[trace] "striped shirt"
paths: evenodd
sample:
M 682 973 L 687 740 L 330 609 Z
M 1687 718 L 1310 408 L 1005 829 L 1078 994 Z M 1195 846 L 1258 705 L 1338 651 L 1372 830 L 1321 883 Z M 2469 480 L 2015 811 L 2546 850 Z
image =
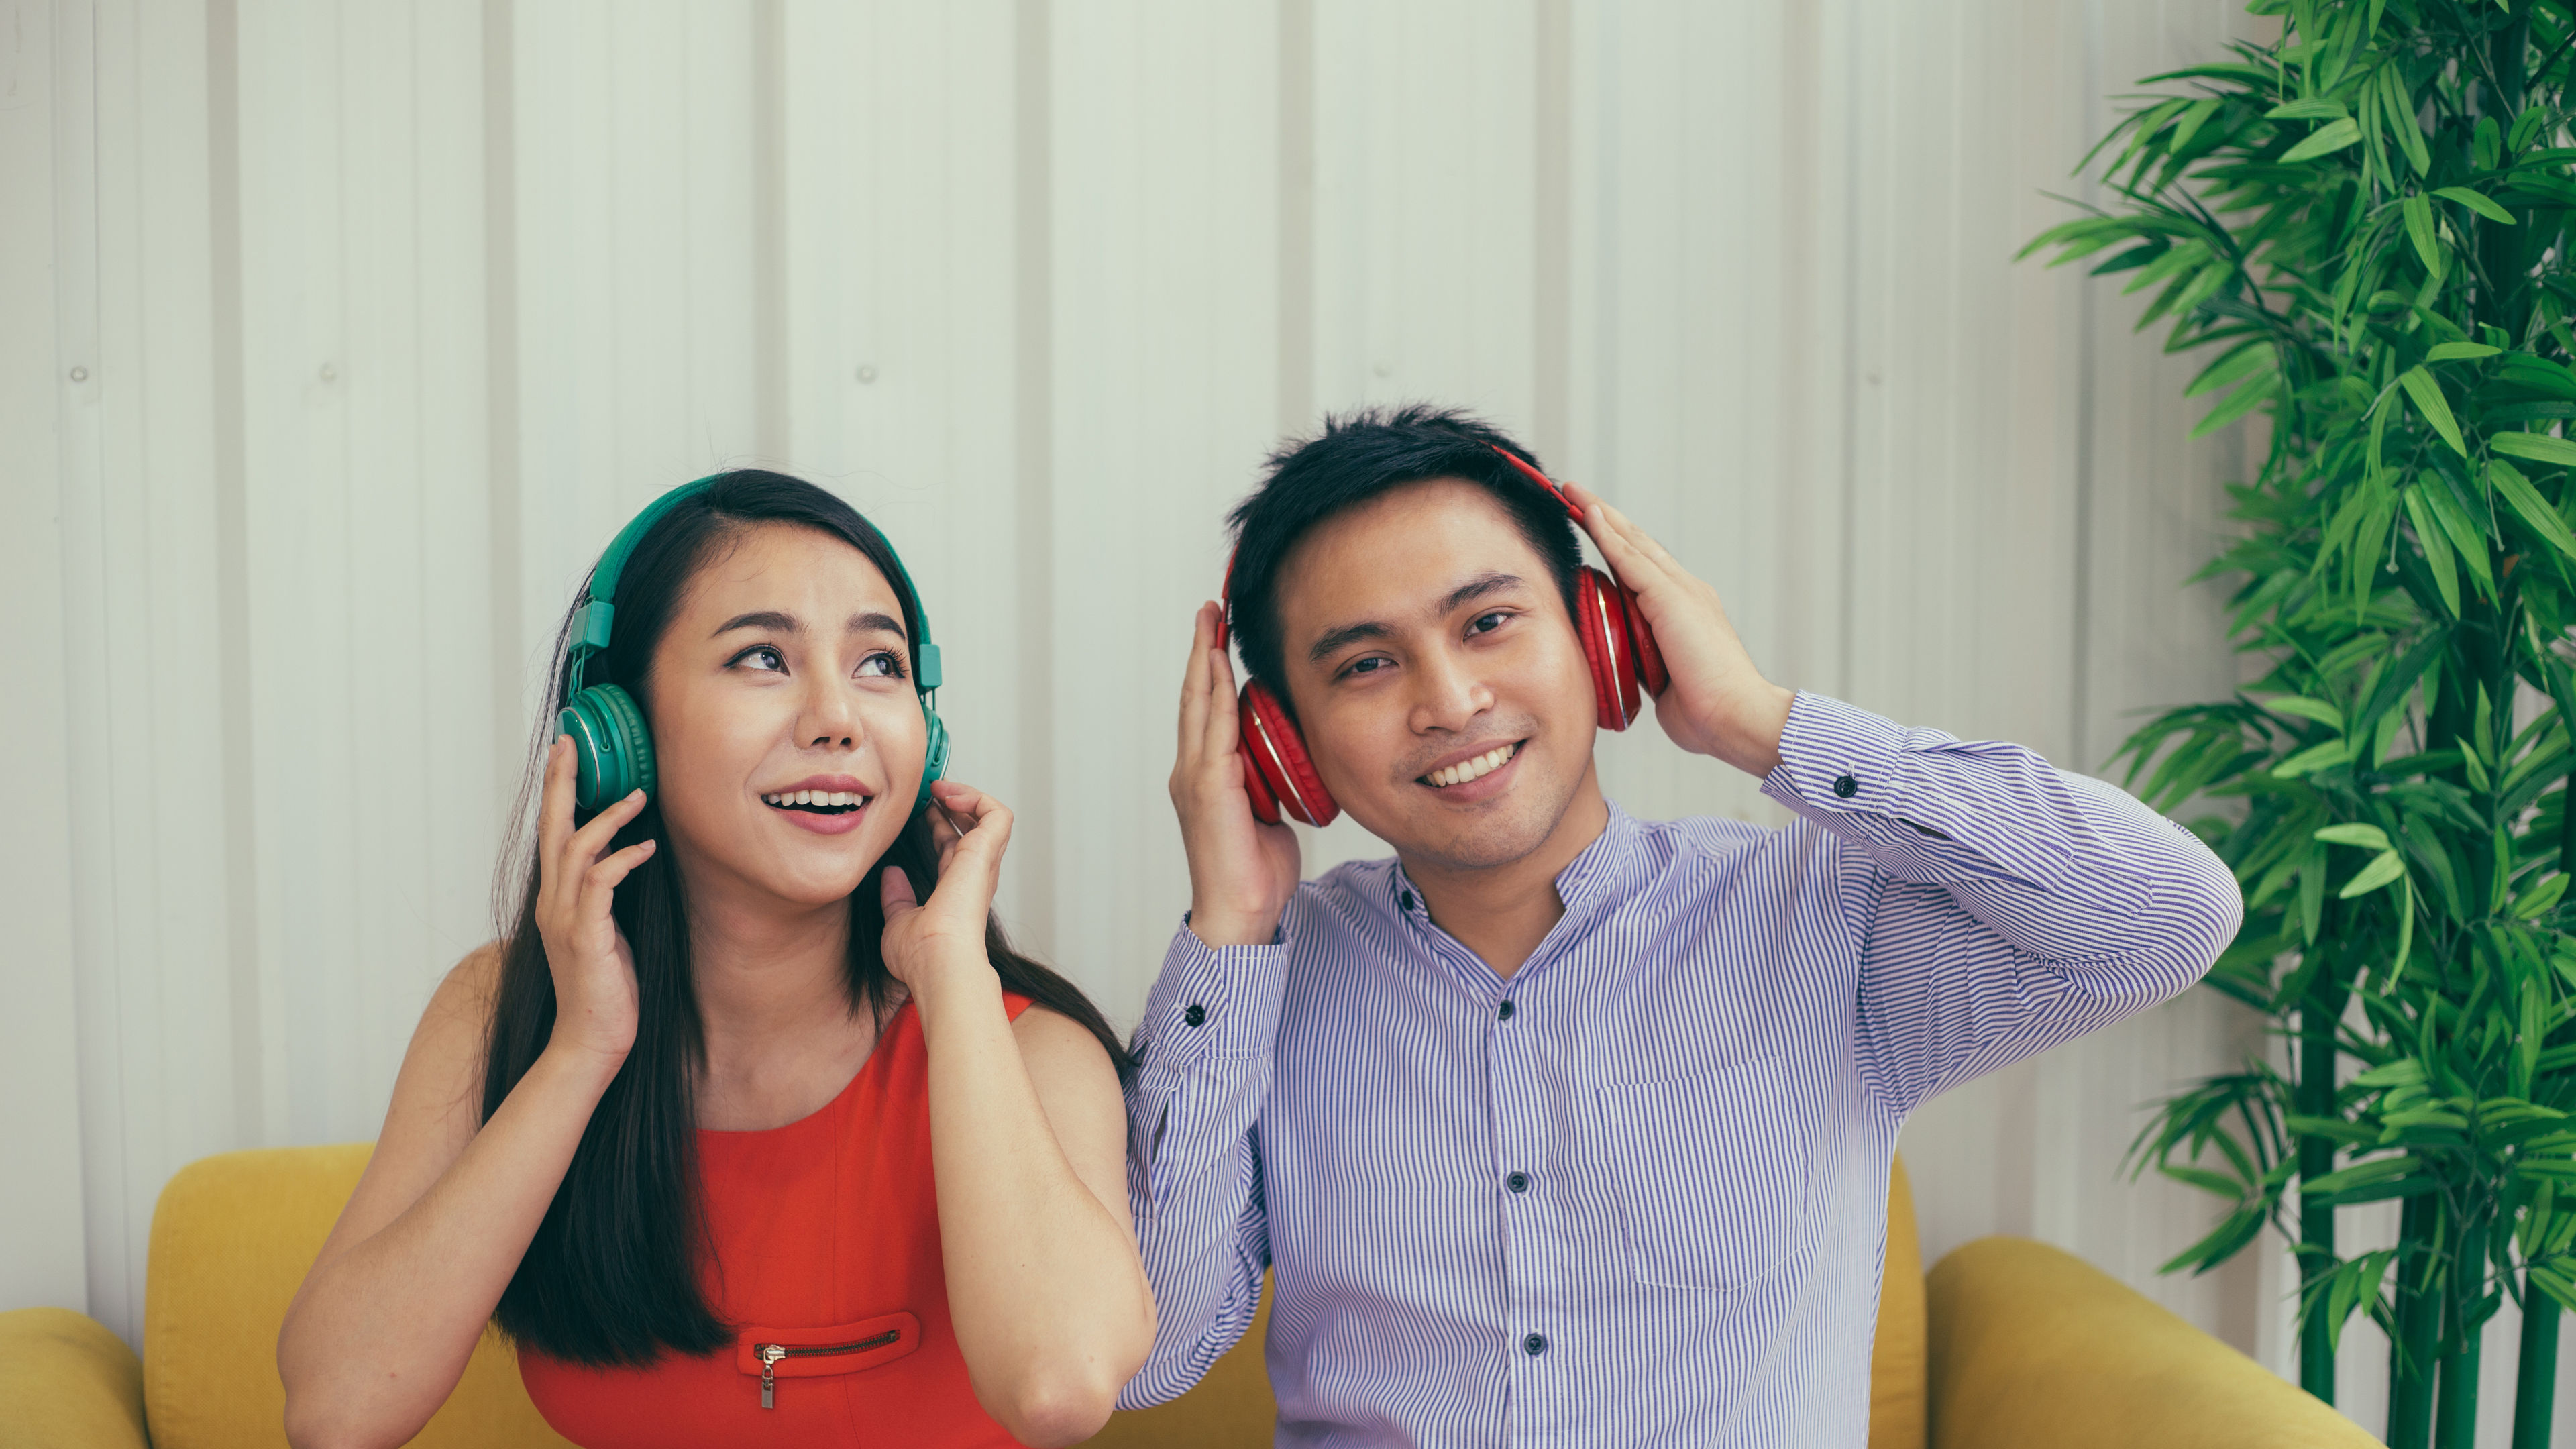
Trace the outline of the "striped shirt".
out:
M 1864 1445 L 1890 1158 L 1905 1114 L 1932 1093 L 2169 999 L 2200 977 L 2239 925 L 2233 877 L 2199 840 L 2109 785 L 2060 773 L 2027 749 L 1911 729 L 1818 695 L 1798 695 L 1763 792 L 1799 817 L 1780 831 L 1712 817 L 1641 823 L 1613 806 L 1607 828 L 1555 879 L 1565 915 L 1509 980 L 1433 923 L 1397 861 L 1349 863 L 1298 889 L 1272 945 L 1215 949 L 1178 931 L 1137 1035 L 1145 1066 L 1131 1087 L 1130 1196 L 1157 1305 L 1157 1345 L 1119 1401 L 1130 1408 L 1176 1398 L 1247 1330 L 1269 1265 L 1277 1292 L 1265 1353 L 1284 1445 Z

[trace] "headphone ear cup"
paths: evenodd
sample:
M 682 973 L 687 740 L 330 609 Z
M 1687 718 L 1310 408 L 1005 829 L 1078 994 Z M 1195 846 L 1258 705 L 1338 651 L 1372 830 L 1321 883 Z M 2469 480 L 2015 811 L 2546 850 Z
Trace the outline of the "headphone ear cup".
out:
M 1637 664 L 1630 642 L 1624 601 L 1615 582 L 1599 570 L 1585 567 L 1578 577 L 1576 593 L 1576 630 L 1593 680 L 1597 723 L 1602 730 L 1623 731 L 1638 715 L 1640 704 Z
M 575 802 L 584 811 L 597 811 L 640 788 L 650 795 L 658 782 L 650 734 L 639 707 L 621 686 L 606 684 L 584 688 L 558 712 L 558 728 L 573 739 L 576 756 Z
M 1257 817 L 1276 824 L 1283 814 L 1314 826 L 1325 826 L 1338 816 L 1339 808 L 1322 783 L 1293 723 L 1268 687 L 1256 679 L 1245 685 L 1239 698 L 1239 744 L 1254 780 L 1247 783 Z M 1249 787 L 1257 782 L 1272 797 L 1270 814 L 1262 812 L 1264 790 Z
M 925 698 L 923 705 L 926 728 L 926 745 L 924 769 L 913 807 L 913 813 L 918 814 L 926 810 L 933 801 L 931 786 L 945 777 L 951 754 L 951 739 L 947 726 Z
M 1619 587 L 1619 601 L 1627 635 L 1633 644 L 1637 676 L 1647 695 L 1659 698 L 1671 684 L 1668 669 L 1634 590 L 1621 583 Z

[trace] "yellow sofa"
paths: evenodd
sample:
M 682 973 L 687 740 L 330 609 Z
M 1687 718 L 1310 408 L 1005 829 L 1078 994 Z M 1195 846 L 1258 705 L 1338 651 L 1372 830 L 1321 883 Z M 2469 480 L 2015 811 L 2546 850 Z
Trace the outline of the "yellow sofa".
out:
M 1924 1277 L 1910 1199 L 1901 1164 L 1891 1183 L 1888 1258 L 1873 1367 L 1871 1449 L 2017 1449 L 2021 1446 L 2082 1445 L 2118 1449 L 2336 1449 L 2378 1442 L 2305 1394 L 2077 1259 L 2026 1239 L 1990 1238 L 1957 1249 Z M 90 1318 L 55 1308 L 0 1313 L 0 1449 L 269 1449 L 282 1444 L 283 1392 L 274 1369 L 274 1341 L 289 1300 L 366 1162 L 368 1147 L 350 1146 L 229 1153 L 191 1164 L 169 1182 L 152 1223 L 142 1358 Z M 1269 1443 L 1274 1407 L 1260 1361 L 1260 1320 L 1190 1395 L 1154 1410 L 1118 1415 L 1092 1444 L 1107 1449 L 1244 1449 Z M 426 1449 L 524 1449 L 562 1445 L 528 1403 L 506 1344 L 488 1333 L 452 1398 L 413 1443 Z

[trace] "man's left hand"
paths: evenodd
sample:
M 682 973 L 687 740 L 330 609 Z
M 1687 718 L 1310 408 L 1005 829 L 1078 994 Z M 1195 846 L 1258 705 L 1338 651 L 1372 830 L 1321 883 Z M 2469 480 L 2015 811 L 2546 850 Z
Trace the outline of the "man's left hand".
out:
M 1655 704 L 1656 718 L 1668 735 L 1686 750 L 1716 757 L 1760 779 L 1780 764 L 1778 744 L 1796 693 L 1763 679 L 1729 620 L 1714 588 L 1694 576 L 1649 535 L 1591 490 L 1567 483 L 1564 490 L 1584 511 L 1584 526 L 1622 583 L 1634 590 L 1672 680 Z

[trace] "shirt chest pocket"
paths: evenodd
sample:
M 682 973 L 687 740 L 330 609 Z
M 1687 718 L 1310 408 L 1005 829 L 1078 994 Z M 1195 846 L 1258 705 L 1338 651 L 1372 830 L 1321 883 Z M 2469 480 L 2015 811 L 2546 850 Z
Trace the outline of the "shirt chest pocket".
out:
M 1790 1105 L 1791 1078 L 1781 1057 L 1763 1057 L 1707 1071 L 1609 1084 L 1597 1090 L 1597 1139 L 1616 1192 L 1634 1276 L 1643 1285 L 1728 1291 L 1753 1285 L 1774 1272 L 1795 1242 L 1804 1203 L 1812 1149 Z

